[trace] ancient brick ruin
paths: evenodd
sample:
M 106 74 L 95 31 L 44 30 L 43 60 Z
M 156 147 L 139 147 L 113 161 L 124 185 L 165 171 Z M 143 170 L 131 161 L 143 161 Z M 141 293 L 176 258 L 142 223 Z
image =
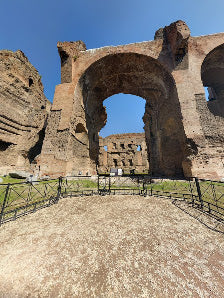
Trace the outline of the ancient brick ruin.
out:
M 28 60 L 22 51 L 11 52 L 13 51 L 2 50 L 0 53 L 0 175 L 16 171 L 28 171 L 32 173 L 31 164 L 35 170 L 36 157 L 40 154 L 45 133 L 45 129 L 47 122 L 47 117 L 51 104 L 44 95 L 40 76 L 37 71 Z
M 125 134 L 119 134 L 111 135 L 105 138 L 99 137 L 99 154 L 98 173 L 109 173 L 111 168 L 121 168 L 123 171 L 123 173 L 130 173 L 131 170 L 133 170 L 137 173 L 148 173 L 149 168 L 147 154 L 147 147 L 145 141 L 145 133 L 127 133 Z
M 148 170 L 151 174 L 171 176 L 181 175 L 207 178 L 220 179 L 224 178 L 224 151 L 223 147 L 224 131 L 224 33 L 195 37 L 190 36 L 190 31 L 187 25 L 182 21 L 178 21 L 156 31 L 154 40 L 126 45 L 104 47 L 99 49 L 87 50 L 85 45 L 82 41 L 72 42 L 58 42 L 58 49 L 61 60 L 61 84 L 56 86 L 53 104 L 46 124 L 47 113 L 42 108 L 42 101 L 46 103 L 46 99 L 41 95 L 42 89 L 37 74 L 33 77 L 29 71 L 19 68 L 23 73 L 14 84 L 17 88 L 7 93 L 4 91 L 11 88 L 12 78 L 8 77 L 0 91 L 0 100 L 11 104 L 3 104 L 1 114 L 14 123 L 3 121 L 0 139 L 2 143 L 1 156 L 15 156 L 8 159 L 1 158 L 1 166 L 9 167 L 12 159 L 14 167 L 27 163 L 32 171 L 37 171 L 42 176 L 74 175 L 80 172 L 95 174 L 101 158 L 99 132 L 106 124 L 107 116 L 103 101 L 114 94 L 123 93 L 137 95 L 146 100 L 144 119 L 145 141 L 147 149 Z M 28 152 L 38 139 L 38 134 L 46 125 L 46 129 L 41 154 L 34 159 L 36 167 L 28 157 Z M 4 130 L 6 125 L 19 126 L 20 130 L 19 136 L 11 133 L 12 129 Z M 204 87 L 209 87 L 209 102 L 206 101 Z M 32 91 L 32 81 L 37 87 L 37 97 Z M 34 113 L 34 121 L 26 120 Z M 20 103 L 14 94 L 20 93 Z M 26 117 L 20 112 L 24 106 Z M 31 131 L 21 133 L 21 128 Z M 31 101 L 30 93 L 36 98 Z M 20 141 L 24 138 L 30 142 Z M 24 58 L 9 58 L 19 60 Z M 23 54 L 9 54 L 18 56 Z M 29 102 L 33 102 L 33 109 Z

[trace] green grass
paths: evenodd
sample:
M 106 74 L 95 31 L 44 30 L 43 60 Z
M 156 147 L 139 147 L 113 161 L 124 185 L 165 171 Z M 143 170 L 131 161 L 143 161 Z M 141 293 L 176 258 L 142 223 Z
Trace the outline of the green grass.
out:
M 166 195 L 167 192 L 173 197 L 179 197 L 183 196 L 187 199 L 192 200 L 192 196 L 195 200 L 195 204 L 202 205 L 199 199 L 195 181 L 188 182 L 184 181 L 161 180 L 156 183 L 151 184 L 147 185 L 147 188 L 150 192 L 152 188 L 152 194 Z M 221 209 L 222 208 L 224 209 L 224 185 L 223 183 L 207 181 L 199 181 L 200 186 L 201 194 L 205 210 L 208 211 L 210 206 L 211 212 L 220 212 L 224 217 L 224 210 Z
M 13 178 L 9 176 L 3 177 L 4 176 L 0 176 L 1 179 L 2 177 L 3 181 L 2 183 L 6 184 L 11 183 L 18 183 L 26 181 L 26 179 L 21 179 Z
M 57 195 L 58 185 L 58 179 L 47 181 L 42 181 L 37 184 L 31 185 L 29 183 L 13 184 L 14 183 L 23 182 L 19 179 L 15 179 L 8 177 L 4 177 L 6 178 L 2 183 L 11 183 L 9 190 L 7 203 L 12 207 L 16 207 L 26 205 L 28 201 L 31 202 L 36 202 L 41 201 L 45 198 L 49 198 L 49 197 Z M 97 189 L 97 183 L 91 180 L 79 179 L 81 180 L 68 180 L 66 185 L 66 180 L 63 180 L 62 187 L 62 192 L 65 192 L 65 188 L 67 192 L 74 191 L 78 191 L 88 189 Z M 3 202 L 7 185 L 0 184 L 0 207 Z
M 66 192 L 73 191 L 81 191 L 87 189 L 97 189 L 98 185 L 97 182 L 94 181 L 89 179 L 79 179 L 77 180 L 67 180 L 67 184 L 65 180 L 64 180 L 62 184 L 62 193 L 66 191 Z
M 3 177 L 3 183 L 11 183 L 9 190 L 6 211 L 12 211 L 17 208 L 24 207 L 32 203 L 43 204 L 43 200 L 58 196 L 57 195 L 58 187 L 58 179 L 47 181 L 42 181 L 35 185 L 31 185 L 28 183 L 12 184 L 22 182 L 25 180 L 12 178 L 7 176 L 8 177 Z M 171 197 L 184 197 L 190 200 L 192 199 L 192 195 L 198 205 L 200 205 L 195 181 L 182 181 L 155 179 L 153 184 L 145 184 L 147 191 L 152 194 L 165 195 L 171 194 Z M 223 194 L 224 190 L 224 183 L 205 181 L 200 181 L 200 186 L 205 208 L 208 208 L 210 202 L 211 211 L 220 211 L 224 215 L 224 211 L 219 208 L 224 208 L 224 198 Z M 96 190 L 98 183 L 90 179 L 81 179 L 67 180 L 63 179 L 62 188 L 62 193 L 73 193 L 88 190 Z M 143 189 L 143 185 L 140 180 L 140 188 L 138 186 L 135 180 L 130 180 L 123 184 L 115 181 L 115 183 L 111 183 L 111 190 L 115 190 L 120 188 L 124 189 Z M 5 195 L 7 185 L 0 184 L 0 212 Z M 107 190 L 110 185 L 106 185 Z M 101 187 L 103 189 L 103 183 Z

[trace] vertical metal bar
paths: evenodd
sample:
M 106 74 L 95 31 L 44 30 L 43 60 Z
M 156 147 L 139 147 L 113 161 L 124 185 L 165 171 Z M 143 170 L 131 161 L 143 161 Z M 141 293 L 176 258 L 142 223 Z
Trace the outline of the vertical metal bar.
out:
M 191 185 L 191 181 L 189 178 L 188 183 L 189 181 L 189 186 L 191 194 L 192 203 L 192 207 L 194 205 L 194 201 L 193 190 Z
M 209 201 L 208 204 L 208 212 L 211 213 L 211 207 Z
M 98 195 L 100 191 L 99 190 L 99 173 L 98 176 Z
M 195 181 L 198 195 L 200 203 L 201 203 L 201 207 L 203 210 L 203 201 L 201 192 L 200 185 L 198 178 L 195 177 Z
M 31 181 L 31 183 L 27 182 L 29 183 L 29 187 L 26 203 L 26 209 L 26 211 L 28 207 L 27 206 L 30 204 L 27 204 L 31 201 L 32 197 L 31 196 L 32 192 L 32 188 L 33 186 Z
M 214 200 L 217 210 L 218 212 L 219 210 L 216 194 L 215 187 L 212 181 L 211 180 L 210 186 L 211 184 L 213 199 Z
M 151 197 L 153 195 L 152 186 L 152 179 L 150 177 L 150 184 L 151 188 L 150 186 Z
M 111 177 L 109 175 L 109 193 L 110 195 L 111 185 Z
M 65 189 L 65 194 L 67 194 L 68 182 L 67 176 L 66 178 Z
M 8 183 L 6 190 L 4 199 L 1 212 L 0 215 L 0 226 L 2 224 L 2 220 L 4 213 L 4 211 L 6 204 L 8 196 L 9 188 L 10 188 L 10 184 Z
M 145 178 L 143 175 L 142 186 L 143 195 L 146 196 L 145 189 Z
M 61 195 L 61 191 L 62 177 L 59 177 L 58 180 L 58 190 L 56 199 L 56 203 L 57 203 Z

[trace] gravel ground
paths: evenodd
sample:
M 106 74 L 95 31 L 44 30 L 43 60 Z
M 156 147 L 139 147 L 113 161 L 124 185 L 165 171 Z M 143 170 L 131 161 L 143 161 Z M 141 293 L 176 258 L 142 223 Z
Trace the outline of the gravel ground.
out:
M 10 298 L 19 297 L 224 297 L 224 235 L 210 229 L 167 199 L 135 196 L 94 196 L 63 199 L 58 204 L 21 218 L 14 222 L 7 223 L 0 228 L 0 297 Z

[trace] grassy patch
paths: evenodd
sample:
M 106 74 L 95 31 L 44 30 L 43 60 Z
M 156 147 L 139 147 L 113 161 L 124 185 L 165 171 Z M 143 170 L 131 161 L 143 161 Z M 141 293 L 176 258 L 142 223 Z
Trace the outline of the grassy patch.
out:
M 96 189 L 98 186 L 97 182 L 94 181 L 89 179 L 78 179 L 76 180 L 63 180 L 62 187 L 62 192 L 76 191 L 88 189 Z
M 14 184 L 12 183 L 17 183 L 24 182 L 27 180 L 25 179 L 21 179 L 13 178 L 9 176 L 3 177 L 2 175 L 0 178 L 4 179 L 3 180 L 2 184 L 3 183 L 6 184 L 10 183 Z
M 14 210 L 22 208 L 26 208 L 28 210 L 34 208 L 33 206 L 39 206 L 45 202 L 57 196 L 58 188 L 58 179 L 47 181 L 41 181 L 36 184 L 22 183 L 23 179 L 17 179 L 9 177 L 3 177 L 3 183 L 7 183 L 6 184 L 0 184 L 0 212 L 5 197 L 7 185 L 10 182 L 5 211 L 3 212 L 10 212 L 13 214 Z M 170 196 L 174 198 L 183 197 L 190 200 L 194 199 L 196 204 L 201 205 L 198 195 L 197 188 L 194 179 L 193 181 L 160 179 L 154 179 L 152 183 L 146 182 L 144 188 L 147 190 L 148 194 Z M 224 216 L 224 195 L 224 183 L 205 181 L 200 181 L 201 196 L 204 203 L 203 207 L 205 211 L 218 212 L 223 216 Z M 80 177 L 79 179 L 63 179 L 62 181 L 61 190 L 62 194 L 71 194 L 94 190 L 97 190 L 98 186 L 98 182 L 90 179 L 84 179 Z M 138 186 L 137 180 L 131 180 L 117 181 L 112 179 L 110 187 L 111 191 L 118 189 L 135 190 L 143 190 L 143 181 L 141 179 Z M 106 188 L 109 188 L 108 182 L 106 182 Z M 103 183 L 100 188 L 103 189 Z

